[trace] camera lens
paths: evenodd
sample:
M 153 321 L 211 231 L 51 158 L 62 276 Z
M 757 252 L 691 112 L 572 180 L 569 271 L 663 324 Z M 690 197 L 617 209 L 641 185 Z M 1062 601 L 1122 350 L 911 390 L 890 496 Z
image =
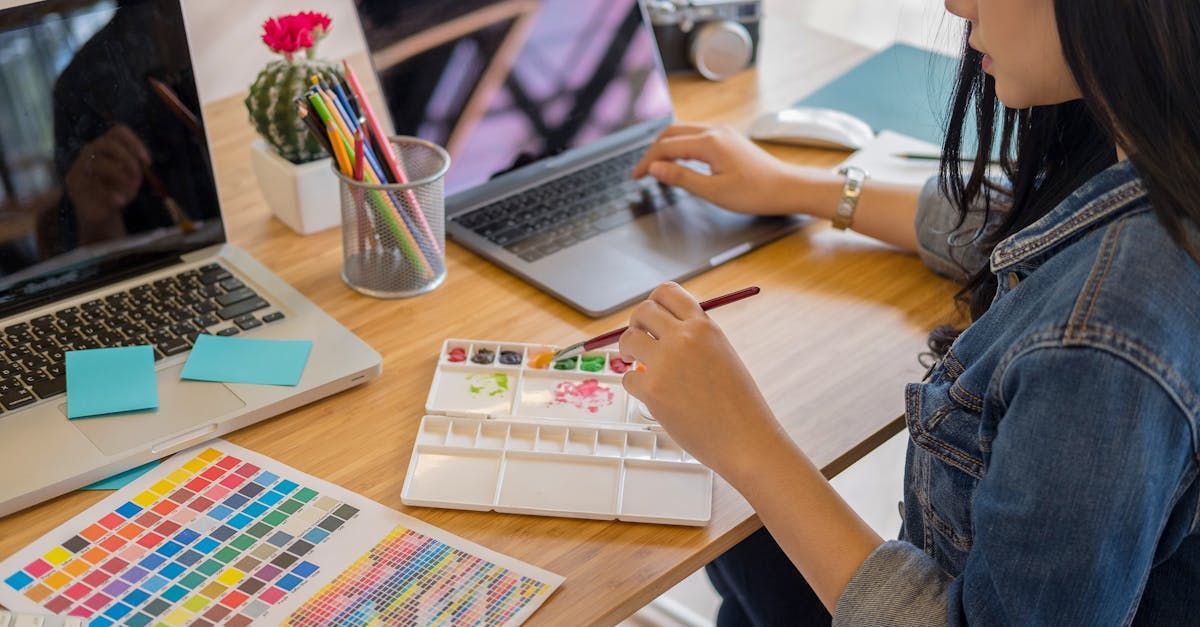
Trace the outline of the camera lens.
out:
M 744 25 L 732 21 L 723 20 L 704 23 L 693 34 L 690 45 L 690 57 L 695 68 L 706 78 L 716 81 L 723 80 L 732 76 L 748 66 L 753 56 L 753 40 Z

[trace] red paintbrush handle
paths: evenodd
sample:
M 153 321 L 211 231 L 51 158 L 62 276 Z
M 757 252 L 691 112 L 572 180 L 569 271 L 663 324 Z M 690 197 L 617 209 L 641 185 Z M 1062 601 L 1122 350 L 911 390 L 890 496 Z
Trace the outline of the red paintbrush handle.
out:
M 700 303 L 700 309 L 706 311 L 748 298 L 757 294 L 761 291 L 759 287 L 753 286 L 704 301 Z M 629 327 L 628 326 L 600 335 L 588 340 L 584 344 L 584 350 L 594 350 L 617 342 L 621 336 Z

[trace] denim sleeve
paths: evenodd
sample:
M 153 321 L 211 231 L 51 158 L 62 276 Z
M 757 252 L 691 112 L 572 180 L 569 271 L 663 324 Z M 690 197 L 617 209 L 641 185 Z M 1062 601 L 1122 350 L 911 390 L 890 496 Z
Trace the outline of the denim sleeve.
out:
M 1086 347 L 1052 347 L 1025 353 L 1011 364 L 999 385 L 1003 416 L 994 433 L 987 470 L 972 497 L 974 538 L 962 573 L 952 577 L 918 547 L 902 542 L 886 542 L 870 555 L 856 572 L 836 605 L 834 625 L 932 624 L 973 625 L 1125 624 L 1132 618 L 1154 559 L 1158 540 L 1185 480 L 1194 470 L 1191 428 L 1186 415 L 1158 382 L 1133 364 L 1109 352 Z
M 982 230 L 985 234 L 995 229 L 999 222 L 998 214 L 1007 204 L 1002 197 L 996 204 L 997 209 L 990 216 L 980 201 L 970 208 L 959 225 L 960 214 L 957 209 L 939 188 L 937 177 L 931 177 L 919 193 L 915 222 L 918 245 L 918 254 L 927 267 L 939 274 L 963 283 L 972 275 L 987 264 L 990 251 L 975 236 L 987 222 L 988 226 Z

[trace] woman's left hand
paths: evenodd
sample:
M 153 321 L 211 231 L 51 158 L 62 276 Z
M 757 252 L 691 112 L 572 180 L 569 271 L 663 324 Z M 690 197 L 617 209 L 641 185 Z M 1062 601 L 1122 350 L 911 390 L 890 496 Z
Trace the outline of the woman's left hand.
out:
M 630 327 L 620 339 L 620 351 L 625 361 L 636 360 L 646 366 L 645 372 L 631 371 L 624 374 L 624 385 L 629 393 L 643 402 L 661 425 L 691 455 L 736 485 L 736 478 L 745 472 L 752 472 L 756 460 L 765 449 L 788 437 L 777 421 L 745 366 L 717 324 L 702 310 L 694 297 L 677 284 L 667 283 L 654 290 L 647 300 L 636 307 L 630 321 Z

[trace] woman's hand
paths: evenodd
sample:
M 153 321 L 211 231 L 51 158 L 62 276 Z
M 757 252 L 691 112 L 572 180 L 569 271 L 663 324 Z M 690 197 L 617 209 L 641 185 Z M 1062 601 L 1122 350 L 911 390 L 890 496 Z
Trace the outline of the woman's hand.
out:
M 633 178 L 639 178 L 648 174 L 666 184 L 677 186 L 728 210 L 746 214 L 774 215 L 798 212 L 804 182 L 801 168 L 789 165 L 773 157 L 741 134 L 729 127 L 697 125 L 673 125 L 662 132 L 633 170 Z M 680 164 L 675 160 L 692 160 L 704 162 L 709 166 L 712 174 L 704 174 Z
M 788 438 L 771 411 L 746 368 L 720 329 L 699 306 L 696 300 L 678 284 L 667 283 L 654 290 L 648 300 L 635 307 L 628 330 L 620 339 L 620 349 L 623 359 L 637 361 L 647 366 L 644 372 L 629 371 L 623 376 L 626 390 L 645 404 L 654 417 L 688 453 L 737 485 L 737 478 L 753 470 L 754 461 L 767 447 L 778 446 Z

